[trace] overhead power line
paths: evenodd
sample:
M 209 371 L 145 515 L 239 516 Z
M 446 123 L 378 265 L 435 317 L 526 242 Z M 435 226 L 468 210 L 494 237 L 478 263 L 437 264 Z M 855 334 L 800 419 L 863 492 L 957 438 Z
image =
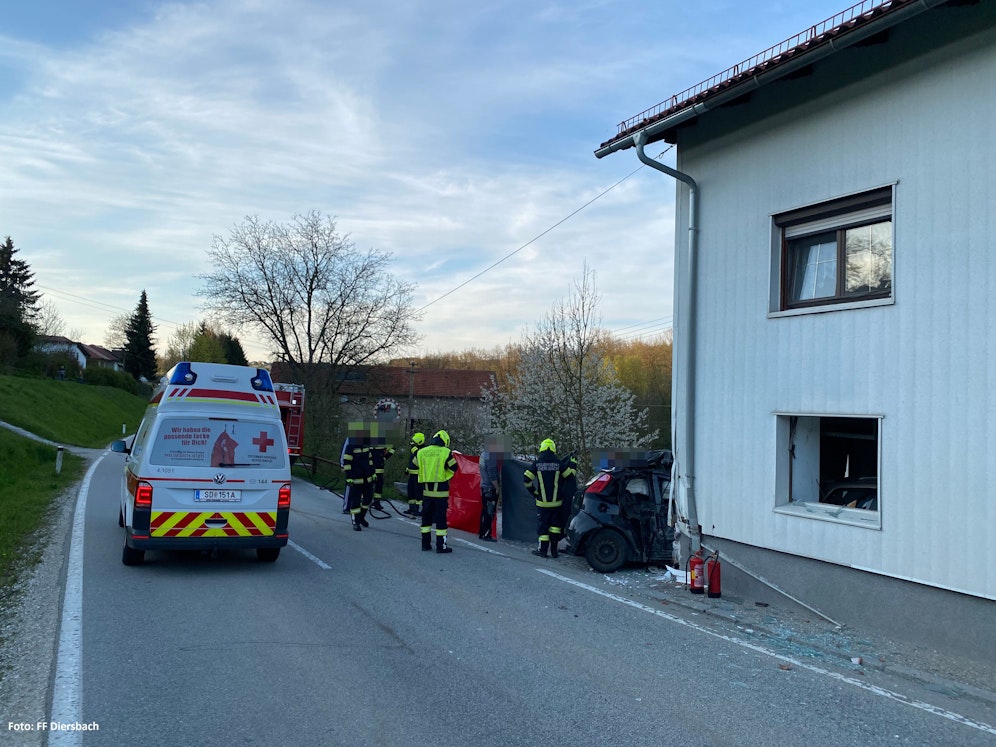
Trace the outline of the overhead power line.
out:
M 564 217 L 519 247 L 495 262 L 491 265 L 440 296 L 427 303 L 418 310 L 421 311 L 446 298 L 492 270 L 507 260 L 514 256 L 569 220 L 643 169 L 645 165 L 640 166 Z M 670 146 L 655 157 L 659 159 L 674 146 Z

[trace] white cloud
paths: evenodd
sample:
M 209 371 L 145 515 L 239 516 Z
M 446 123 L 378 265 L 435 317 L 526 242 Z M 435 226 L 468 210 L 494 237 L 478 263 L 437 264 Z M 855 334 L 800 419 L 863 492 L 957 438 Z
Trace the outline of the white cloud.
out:
M 391 251 L 399 277 L 418 283 L 417 305 L 428 304 L 528 242 L 537 239 L 484 276 L 425 309 L 425 350 L 502 345 L 540 319 L 587 262 L 596 270 L 603 320 L 610 330 L 671 315 L 674 183 L 644 168 L 542 238 L 536 238 L 641 165 L 630 152 L 597 161 L 592 151 L 614 133 L 615 123 L 840 9 L 825 0 L 794 10 L 771 0 L 750 5 L 725 3 L 708 8 L 651 0 L 633 3 L 428 0 L 420 2 L 285 0 L 206 0 L 202 2 L 152 4 L 152 13 L 102 17 L 87 36 L 45 39 L 44 27 L 31 28 L 30 40 L 0 36 L 0 62 L 6 81 L 0 92 L 0 235 L 11 237 L 70 327 L 83 330 L 89 342 L 101 342 L 109 317 L 132 311 L 145 288 L 164 343 L 175 324 L 201 318 L 195 293 L 212 241 L 251 214 L 282 222 L 312 209 L 334 216 L 359 247 Z

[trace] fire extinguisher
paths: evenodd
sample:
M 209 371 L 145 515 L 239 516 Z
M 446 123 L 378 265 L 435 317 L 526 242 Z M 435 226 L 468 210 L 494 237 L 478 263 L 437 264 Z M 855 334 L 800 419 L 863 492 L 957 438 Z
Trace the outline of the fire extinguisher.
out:
M 706 583 L 708 590 L 708 597 L 713 598 L 721 598 L 721 568 L 719 560 L 719 554 L 716 550 L 708 559 L 705 564 Z
M 704 562 L 701 554 L 701 550 L 697 550 L 689 558 L 686 565 L 689 576 L 689 588 L 692 594 L 704 594 Z

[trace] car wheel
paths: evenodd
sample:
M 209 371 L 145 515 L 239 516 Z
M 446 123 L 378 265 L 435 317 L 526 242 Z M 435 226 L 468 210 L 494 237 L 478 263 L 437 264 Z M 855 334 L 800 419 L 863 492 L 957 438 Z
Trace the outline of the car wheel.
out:
M 605 573 L 615 572 L 625 564 L 627 557 L 627 550 L 625 541 L 620 534 L 609 529 L 600 529 L 586 542 L 585 556 L 588 563 L 596 572 Z
M 262 562 L 272 562 L 276 561 L 280 553 L 280 547 L 274 548 L 256 548 L 257 559 Z
M 141 565 L 144 561 L 145 551 L 132 548 L 125 543 L 122 553 L 122 563 L 127 566 L 134 566 Z

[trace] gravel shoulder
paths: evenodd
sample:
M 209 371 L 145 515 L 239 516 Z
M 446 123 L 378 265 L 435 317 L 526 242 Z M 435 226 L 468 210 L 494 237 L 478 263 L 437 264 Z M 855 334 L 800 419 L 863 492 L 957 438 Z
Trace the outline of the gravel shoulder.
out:
M 35 723 L 49 720 L 49 691 L 54 671 L 63 588 L 63 574 L 69 545 L 68 538 L 79 487 L 75 485 L 56 498 L 44 524 L 32 539 L 30 556 L 39 560 L 32 565 L 26 562 L 15 585 L 0 590 L 0 744 L 24 745 L 30 747 L 44 744 L 45 732 L 14 732 L 7 727 L 9 722 Z

